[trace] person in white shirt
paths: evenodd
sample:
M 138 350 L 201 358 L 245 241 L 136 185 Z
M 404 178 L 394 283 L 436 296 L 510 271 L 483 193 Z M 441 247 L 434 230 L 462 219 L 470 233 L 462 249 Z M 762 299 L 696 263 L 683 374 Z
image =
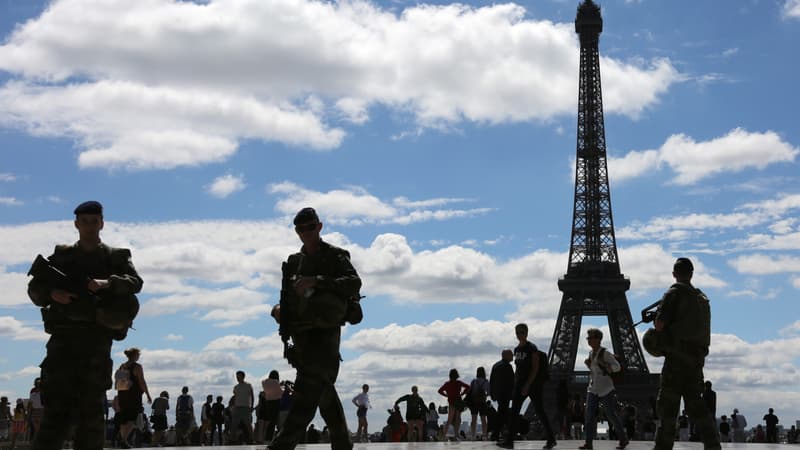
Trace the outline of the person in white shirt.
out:
M 251 384 L 245 381 L 245 373 L 241 370 L 236 372 L 237 385 L 234 386 L 233 395 L 234 405 L 232 417 L 232 424 L 234 431 L 234 437 L 238 432 L 240 425 L 244 425 L 246 430 L 248 443 L 253 443 L 253 421 L 252 414 L 254 403 L 254 392 Z
M 738 409 L 734 408 L 733 413 L 730 419 L 731 427 L 733 431 L 733 442 L 745 442 L 745 431 L 747 426 L 747 422 L 745 416 L 739 413 Z
M 601 330 L 592 328 L 587 331 L 587 340 L 591 348 L 589 356 L 585 361 L 586 366 L 590 369 L 590 379 L 587 390 L 585 421 L 585 444 L 578 448 L 582 450 L 592 450 L 597 427 L 596 419 L 598 406 L 602 407 L 606 416 L 613 426 L 620 440 L 616 448 L 620 450 L 624 449 L 629 442 L 623 425 L 617 414 L 618 406 L 613 381 L 610 375 L 621 370 L 621 366 L 614 356 L 601 345 L 603 334 Z
M 368 442 L 368 432 L 367 411 L 371 406 L 368 395 L 369 385 L 365 384 L 362 387 L 362 392 L 352 399 L 352 403 L 357 407 L 358 429 L 356 435 L 361 442 Z

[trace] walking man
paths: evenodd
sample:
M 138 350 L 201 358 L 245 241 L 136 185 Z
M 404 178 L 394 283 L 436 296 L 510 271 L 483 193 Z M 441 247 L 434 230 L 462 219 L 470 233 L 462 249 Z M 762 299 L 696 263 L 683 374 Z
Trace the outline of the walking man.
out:
M 548 450 L 556 446 L 556 442 L 549 419 L 545 411 L 542 400 L 542 393 L 547 371 L 539 369 L 545 367 L 546 361 L 540 361 L 540 355 L 536 346 L 527 340 L 528 334 L 527 324 L 521 323 L 515 326 L 515 331 L 519 344 L 514 351 L 514 357 L 516 369 L 512 405 L 509 417 L 509 432 L 504 441 L 496 443 L 500 447 L 510 449 L 514 448 L 514 443 L 520 411 L 525 398 L 530 398 L 536 412 L 544 428 L 546 439 L 543 449 Z
M 620 371 L 621 367 L 616 358 L 601 345 L 603 335 L 602 331 L 596 328 L 587 329 L 587 340 L 591 348 L 590 354 L 584 362 L 590 370 L 590 379 L 587 391 L 585 421 L 586 436 L 585 444 L 578 448 L 582 450 L 592 450 L 597 427 L 596 423 L 598 407 L 602 407 L 606 416 L 619 437 L 619 443 L 616 448 L 622 450 L 627 446 L 628 440 L 625 428 L 617 413 L 618 407 L 615 388 L 611 374 Z
M 509 412 L 509 402 L 511 402 L 513 396 L 514 376 L 514 370 L 511 364 L 514 356 L 512 350 L 508 349 L 504 349 L 501 353 L 501 359 L 493 365 L 490 374 L 490 394 L 493 400 L 497 402 L 497 410 L 496 419 L 492 428 L 490 439 L 494 441 L 500 440 L 504 426 L 508 426 Z
M 302 208 L 294 218 L 295 230 L 303 245 L 299 253 L 292 254 L 284 264 L 280 304 L 273 307 L 272 316 L 280 324 L 279 333 L 285 345 L 285 355 L 288 361 L 297 371 L 292 405 L 281 430 L 269 446 L 273 450 L 293 450 L 303 437 L 306 429 L 318 408 L 330 431 L 331 446 L 333 450 L 351 450 L 352 444 L 342 405 L 334 385 L 339 372 L 341 326 L 345 323 L 349 299 L 358 298 L 361 280 L 350 262 L 349 253 L 322 240 L 320 235 L 323 225 L 313 208 Z

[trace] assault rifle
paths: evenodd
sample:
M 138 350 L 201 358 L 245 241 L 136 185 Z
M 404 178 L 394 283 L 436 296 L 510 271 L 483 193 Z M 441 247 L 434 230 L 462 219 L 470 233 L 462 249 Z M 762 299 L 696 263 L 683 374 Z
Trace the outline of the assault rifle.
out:
M 643 323 L 650 323 L 654 321 L 657 315 L 661 302 L 661 300 L 659 300 L 648 306 L 641 311 L 641 315 L 642 319 L 638 322 L 632 325 L 635 327 Z
M 36 258 L 27 274 L 41 281 L 51 289 L 61 289 L 77 295 L 75 300 L 96 306 L 100 300 L 99 296 L 89 291 L 88 286 L 90 278 L 84 275 L 69 274 L 60 268 L 48 259 L 39 254 Z
M 281 267 L 282 273 L 282 284 L 280 294 L 279 308 L 280 320 L 278 320 L 279 328 L 278 332 L 283 344 L 283 356 L 292 367 L 296 367 L 299 361 L 299 350 L 291 340 L 293 331 L 292 324 L 294 315 L 296 314 L 295 307 L 290 300 L 292 285 L 294 274 L 289 274 L 289 266 L 287 262 L 283 262 Z M 273 315 L 274 318 L 278 318 Z
M 114 340 L 123 340 L 139 310 L 139 302 L 134 294 L 127 293 L 121 294 L 113 292 L 113 289 L 104 289 L 97 293 L 90 291 L 88 286 L 91 279 L 87 274 L 79 271 L 67 271 L 42 255 L 38 255 L 27 273 L 50 290 L 60 289 L 74 294 L 72 302 L 65 305 L 54 302 L 40 309 L 46 332 L 52 334 L 56 329 L 83 328 L 94 324 L 107 328 Z
M 59 289 L 67 291 L 75 295 L 72 302 L 66 305 L 59 304 L 54 302 L 47 306 L 41 308 L 42 319 L 44 323 L 45 332 L 52 334 L 56 329 L 65 328 L 76 328 L 84 327 L 88 324 L 95 323 L 97 314 L 97 307 L 101 300 L 99 296 L 88 290 L 89 277 L 85 275 L 79 275 L 67 272 L 40 254 L 35 259 L 28 274 L 44 284 L 50 290 Z

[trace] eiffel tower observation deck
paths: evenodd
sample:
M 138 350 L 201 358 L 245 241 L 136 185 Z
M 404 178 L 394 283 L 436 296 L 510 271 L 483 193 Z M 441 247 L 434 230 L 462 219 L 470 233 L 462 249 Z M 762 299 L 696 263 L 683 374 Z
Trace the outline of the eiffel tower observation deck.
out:
M 571 394 L 580 393 L 585 394 L 588 372 L 582 362 L 588 348 L 580 332 L 583 316 L 607 316 L 611 336 L 604 337 L 604 345 L 613 347 L 613 353 L 619 357 L 625 368 L 625 382 L 617 387 L 620 401 L 636 405 L 640 416 L 649 410 L 651 397 L 655 397 L 658 385 L 658 375 L 650 374 L 638 339 L 625 293 L 630 287 L 630 281 L 621 273 L 615 237 L 608 176 L 599 57 L 599 39 L 603 26 L 600 7 L 591 0 L 586 0 L 579 5 L 574 27 L 580 38 L 580 57 L 576 164 L 573 215 L 569 259 L 566 273 L 557 285 L 563 294 L 560 309 L 549 351 L 550 370 L 553 383 L 567 382 Z M 576 371 L 576 361 L 579 350 L 581 355 Z

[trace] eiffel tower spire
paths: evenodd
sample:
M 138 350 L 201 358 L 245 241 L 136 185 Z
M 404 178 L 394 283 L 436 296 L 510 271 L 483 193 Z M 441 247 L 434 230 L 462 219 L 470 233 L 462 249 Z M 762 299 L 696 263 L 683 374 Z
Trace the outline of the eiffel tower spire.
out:
M 603 24 L 599 6 L 589 0 L 579 6 L 574 28 L 580 37 L 580 54 L 579 89 L 574 208 L 569 263 L 567 271 L 568 277 L 611 277 L 620 276 L 620 271 L 614 230 L 607 170 L 606 148 L 599 59 L 599 38 Z
M 575 27 L 580 39 L 580 61 L 574 206 L 568 267 L 565 275 L 558 283 L 559 290 L 563 293 L 561 305 L 550 348 L 550 365 L 552 374 L 557 378 L 576 379 L 575 363 L 579 344 L 582 340 L 580 329 L 583 316 L 607 316 L 610 330 L 610 338 L 614 353 L 619 356 L 626 367 L 626 373 L 643 375 L 641 382 L 647 385 L 652 382 L 633 323 L 625 292 L 630 288 L 630 281 L 621 274 L 614 230 L 608 175 L 600 70 L 599 39 L 603 24 L 600 7 L 591 0 L 585 0 L 578 6 Z

